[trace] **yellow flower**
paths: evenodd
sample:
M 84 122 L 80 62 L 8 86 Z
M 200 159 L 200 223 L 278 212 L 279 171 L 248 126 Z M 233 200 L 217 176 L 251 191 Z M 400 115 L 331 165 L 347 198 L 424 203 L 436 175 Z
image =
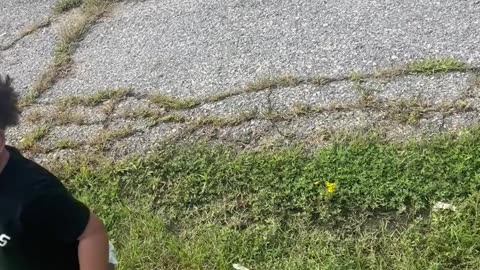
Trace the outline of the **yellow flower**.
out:
M 334 192 L 336 188 L 336 184 L 335 183 L 331 183 L 327 181 L 325 183 L 325 187 L 327 188 L 327 192 L 329 193 L 333 193 Z

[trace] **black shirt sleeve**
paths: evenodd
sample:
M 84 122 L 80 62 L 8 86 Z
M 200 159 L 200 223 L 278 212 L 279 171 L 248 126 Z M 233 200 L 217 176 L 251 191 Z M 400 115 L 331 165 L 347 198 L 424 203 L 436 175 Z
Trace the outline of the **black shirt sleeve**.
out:
M 73 198 L 68 192 L 60 190 L 60 191 L 55 190 L 43 193 L 28 201 L 21 210 L 20 219 L 22 227 L 25 233 L 37 237 L 43 237 L 68 242 L 76 241 L 81 235 L 85 229 L 88 223 L 90 215 L 90 211 L 85 205 Z

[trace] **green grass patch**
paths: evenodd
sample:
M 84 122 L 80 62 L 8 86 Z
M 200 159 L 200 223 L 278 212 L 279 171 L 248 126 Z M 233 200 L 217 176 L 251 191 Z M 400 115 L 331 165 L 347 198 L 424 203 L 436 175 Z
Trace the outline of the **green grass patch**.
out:
M 36 143 L 45 137 L 50 133 L 51 127 L 46 125 L 43 125 L 36 128 L 29 133 L 25 135 L 25 137 L 21 140 L 19 144 L 19 148 L 22 150 L 32 150 L 36 145 Z
M 253 152 L 238 152 L 227 147 L 194 144 L 161 146 L 150 155 L 115 163 L 97 159 L 71 160 L 52 168 L 78 197 L 92 207 L 105 221 L 118 250 L 121 270 L 134 269 L 152 270 L 165 269 L 232 269 L 232 263 L 239 263 L 251 269 L 478 269 L 480 265 L 480 194 L 480 129 L 463 130 L 460 135 L 442 135 L 427 140 L 393 144 L 383 140 L 381 135 L 346 136 L 336 139 L 328 146 L 315 150 L 294 147 Z M 439 200 L 457 205 L 457 212 L 431 212 L 431 206 Z M 329 191 L 326 182 L 335 184 L 336 188 Z
M 428 58 L 414 61 L 408 64 L 406 68 L 406 72 L 408 73 L 419 74 L 417 73 L 432 74 L 442 72 L 466 71 L 470 68 L 467 64 L 453 58 Z

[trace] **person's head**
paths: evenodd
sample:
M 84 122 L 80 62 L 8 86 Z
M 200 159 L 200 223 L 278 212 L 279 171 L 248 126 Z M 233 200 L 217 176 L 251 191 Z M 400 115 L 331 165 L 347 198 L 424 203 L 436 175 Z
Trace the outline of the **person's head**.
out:
M 13 126 L 17 125 L 19 120 L 20 111 L 18 107 L 18 96 L 15 92 L 12 86 L 12 81 L 8 75 L 4 78 L 0 75 L 0 152 L 4 151 L 6 141 L 5 134 L 6 129 Z

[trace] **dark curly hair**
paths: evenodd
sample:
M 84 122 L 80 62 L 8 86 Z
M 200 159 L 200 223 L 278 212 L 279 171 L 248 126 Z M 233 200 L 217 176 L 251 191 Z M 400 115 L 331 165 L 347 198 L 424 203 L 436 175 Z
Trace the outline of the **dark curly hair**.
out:
M 4 130 L 8 127 L 14 126 L 18 124 L 19 120 L 20 111 L 18 105 L 18 95 L 14 90 L 12 86 L 12 80 L 8 75 L 3 78 L 0 75 L 0 129 Z

